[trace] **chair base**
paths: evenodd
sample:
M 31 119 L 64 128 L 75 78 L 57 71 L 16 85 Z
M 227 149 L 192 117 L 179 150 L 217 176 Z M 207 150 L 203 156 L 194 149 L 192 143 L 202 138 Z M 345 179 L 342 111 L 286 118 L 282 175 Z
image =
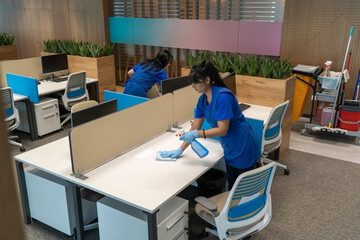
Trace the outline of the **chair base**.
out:
M 278 167 L 280 167 L 284 169 L 284 173 L 285 175 L 289 175 L 290 173 L 290 171 L 287 166 L 277 162 L 274 163 L 276 163 Z M 263 166 L 265 162 L 266 164 L 270 163 L 275 162 L 267 158 L 263 157 L 260 160 L 261 165 Z
M 62 127 L 66 122 L 70 120 L 71 116 L 70 114 L 65 114 L 67 115 L 63 115 L 59 118 L 67 117 L 61 122 L 60 126 Z
M 20 147 L 20 151 L 23 152 L 25 151 L 25 149 L 21 143 L 20 142 L 16 142 L 16 141 L 10 139 L 19 139 L 18 136 L 10 136 L 8 142 L 10 143 L 8 144 L 14 145 Z

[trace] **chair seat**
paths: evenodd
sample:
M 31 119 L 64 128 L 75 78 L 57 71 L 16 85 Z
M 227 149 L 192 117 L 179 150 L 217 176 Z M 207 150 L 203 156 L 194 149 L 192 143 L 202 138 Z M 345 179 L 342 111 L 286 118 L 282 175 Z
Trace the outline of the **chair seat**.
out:
M 200 204 L 196 204 L 195 209 L 196 212 L 198 216 L 199 216 L 204 220 L 214 226 L 216 226 L 215 221 L 215 216 L 207 209 Z M 227 199 L 229 195 L 230 191 L 228 191 L 214 196 L 210 198 L 208 198 L 218 206 L 218 210 L 220 213 L 223 209 L 225 205 Z M 263 218 L 261 218 L 261 219 L 245 227 L 241 227 L 229 230 L 229 233 L 232 234 L 243 231 L 247 229 L 249 229 L 257 224 L 263 220 Z
M 215 222 L 215 216 L 207 209 L 200 204 L 196 204 L 195 209 L 196 212 L 198 216 L 200 216 L 202 219 L 211 224 L 214 226 L 216 225 Z M 222 211 L 224 207 L 230 191 L 228 191 L 214 196 L 210 198 L 209 199 L 217 205 L 219 213 L 220 212 Z

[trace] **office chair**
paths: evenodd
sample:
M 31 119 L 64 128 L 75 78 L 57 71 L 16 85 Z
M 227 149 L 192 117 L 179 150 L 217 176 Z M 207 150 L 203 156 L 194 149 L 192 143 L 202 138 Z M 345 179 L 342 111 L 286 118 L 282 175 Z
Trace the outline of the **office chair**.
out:
M 200 197 L 195 198 L 196 203 L 195 210 L 198 216 L 215 227 L 215 229 L 211 228 L 205 228 L 205 233 L 211 233 L 219 237 L 220 240 L 232 240 L 245 238 L 265 228 L 270 222 L 272 214 L 272 207 L 270 190 L 277 164 L 274 162 L 261 167 L 241 174 L 237 178 L 231 190 L 214 196 L 210 198 Z
M 17 128 L 18 127 L 20 123 L 20 119 L 18 109 L 15 107 L 12 89 L 9 87 L 5 87 L 0 89 L 1 91 L 2 108 L 3 108 L 5 115 L 5 122 L 7 127 L 7 131 L 10 132 Z M 13 145 L 18 146 L 20 147 L 20 151 L 23 152 L 26 150 L 20 142 L 20 140 L 18 136 L 9 136 L 9 143 Z M 15 141 L 11 139 L 16 139 L 16 141 Z
M 72 116 L 72 113 L 88 108 L 94 106 L 98 104 L 98 102 L 94 100 L 90 100 L 88 101 L 77 103 L 76 104 L 72 106 L 71 110 L 71 114 Z M 74 124 L 73 123 L 73 117 L 71 116 L 71 126 L 72 128 Z
M 263 129 L 262 143 L 261 150 L 262 157 L 259 162 L 263 165 L 265 163 L 271 163 L 272 161 L 267 158 L 268 154 L 275 151 L 277 161 L 279 157 L 279 148 L 281 144 L 282 140 L 282 131 L 281 129 L 283 120 L 287 107 L 289 103 L 289 100 L 285 101 L 285 102 L 274 107 L 270 114 L 270 116 L 266 122 Z M 277 163 L 279 167 L 284 168 L 284 174 L 289 176 L 290 170 L 284 164 Z
M 157 84 L 154 84 L 152 88 L 148 91 L 147 96 L 147 98 L 152 99 L 160 96 L 159 88 L 158 88 Z
M 62 103 L 64 107 L 67 111 L 71 112 L 71 107 L 77 103 L 84 101 L 88 101 L 89 99 L 88 92 L 86 88 L 86 71 L 83 71 L 79 72 L 73 73 L 68 76 L 67 85 L 65 89 L 65 91 L 62 97 L 61 96 Z M 70 121 L 71 114 L 69 113 L 65 115 L 60 116 L 62 117 L 60 118 L 67 117 L 61 122 L 61 126 L 63 126 L 69 119 Z

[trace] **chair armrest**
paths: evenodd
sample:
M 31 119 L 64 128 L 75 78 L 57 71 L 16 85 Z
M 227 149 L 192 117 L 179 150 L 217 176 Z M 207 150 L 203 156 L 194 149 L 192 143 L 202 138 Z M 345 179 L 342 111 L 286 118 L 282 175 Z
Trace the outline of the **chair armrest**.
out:
M 217 205 L 213 202 L 207 198 L 202 196 L 198 197 L 197 198 L 196 196 L 195 201 L 213 213 L 215 216 L 216 218 L 219 214 L 219 212 L 217 208 Z

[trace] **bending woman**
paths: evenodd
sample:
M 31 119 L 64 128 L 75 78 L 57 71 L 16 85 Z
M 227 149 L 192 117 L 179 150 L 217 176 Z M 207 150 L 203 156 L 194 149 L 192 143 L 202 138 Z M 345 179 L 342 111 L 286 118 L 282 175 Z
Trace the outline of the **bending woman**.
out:
M 147 97 L 147 92 L 151 89 L 153 85 L 157 83 L 161 86 L 161 81 L 168 78 L 167 74 L 164 69 L 172 63 L 173 57 L 171 53 L 166 50 L 161 50 L 154 59 L 145 60 L 141 62 L 131 69 L 128 74 L 132 79 L 127 80 L 124 91 L 125 94 L 133 95 L 141 97 Z
M 192 80 L 192 86 L 197 92 L 202 93 L 196 106 L 195 119 L 193 124 L 189 131 L 179 138 L 184 141 L 180 148 L 172 151 L 165 151 L 161 152 L 162 157 L 178 158 L 195 138 L 219 137 L 220 142 L 224 152 L 224 156 L 226 164 L 228 183 L 228 189 L 231 189 L 238 175 L 246 171 L 253 169 L 255 164 L 260 157 L 260 150 L 256 144 L 254 136 L 250 126 L 246 121 L 242 113 L 237 100 L 233 93 L 225 86 L 216 69 L 207 59 L 191 69 L 190 76 Z M 200 130 L 203 123 L 205 118 L 212 128 L 207 130 Z

